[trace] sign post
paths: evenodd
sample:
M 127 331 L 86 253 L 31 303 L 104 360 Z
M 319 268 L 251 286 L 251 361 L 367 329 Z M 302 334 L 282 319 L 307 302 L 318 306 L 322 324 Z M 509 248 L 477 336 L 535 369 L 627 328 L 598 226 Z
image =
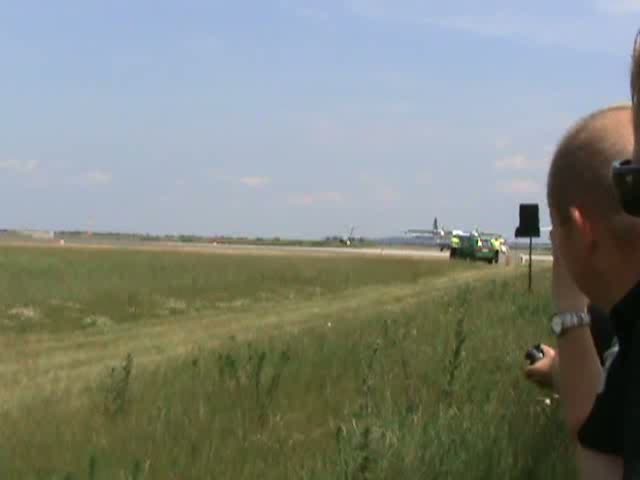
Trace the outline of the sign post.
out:
M 528 289 L 530 293 L 532 290 L 532 237 L 530 237 L 529 240 L 529 259 L 528 280 Z

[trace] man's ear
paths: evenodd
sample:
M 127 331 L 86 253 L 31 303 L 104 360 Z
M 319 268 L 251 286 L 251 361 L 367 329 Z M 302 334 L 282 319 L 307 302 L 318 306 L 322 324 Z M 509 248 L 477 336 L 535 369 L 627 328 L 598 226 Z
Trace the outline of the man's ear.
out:
M 592 250 L 595 246 L 595 238 L 593 226 L 592 224 L 579 207 L 571 207 L 569 211 L 573 228 L 572 229 L 574 233 L 579 237 L 573 240 L 579 240 L 587 249 Z

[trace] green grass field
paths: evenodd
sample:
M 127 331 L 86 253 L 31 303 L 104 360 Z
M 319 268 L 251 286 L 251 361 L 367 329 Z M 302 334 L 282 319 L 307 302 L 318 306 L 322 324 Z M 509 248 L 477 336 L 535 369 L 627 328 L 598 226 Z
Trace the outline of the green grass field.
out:
M 410 283 L 451 270 L 447 264 L 404 261 L 371 261 L 363 257 L 330 258 L 240 256 L 113 250 L 30 248 L 0 247 L 0 328 L 17 332 L 32 332 L 36 331 L 62 333 L 91 325 L 90 316 L 106 319 L 105 324 L 120 324 L 179 314 L 229 310 L 233 307 L 319 298 L 365 286 Z
M 0 396 L 0 479 L 387 479 L 462 478 L 466 479 L 575 478 L 572 456 L 555 399 L 549 407 L 544 401 L 548 396 L 522 380 L 523 352 L 532 343 L 549 339 L 547 331 L 549 270 L 535 270 L 535 294 L 527 295 L 525 269 L 406 259 L 271 257 L 4 247 L 0 249 L 0 376 L 4 388 Z

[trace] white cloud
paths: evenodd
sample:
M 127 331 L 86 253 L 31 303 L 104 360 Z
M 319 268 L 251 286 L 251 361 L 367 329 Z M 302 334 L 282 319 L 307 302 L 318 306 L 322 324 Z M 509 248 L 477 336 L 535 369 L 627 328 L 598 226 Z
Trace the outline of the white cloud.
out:
M 395 202 L 399 198 L 399 194 L 396 190 L 389 186 L 382 186 L 378 188 L 376 193 L 379 199 L 382 201 L 385 206 L 389 206 Z
M 514 194 L 519 195 L 536 194 L 541 193 L 542 190 L 540 184 L 532 180 L 526 179 L 512 179 L 507 181 L 499 183 L 498 186 L 498 190 L 503 193 Z
M 502 170 L 510 169 L 515 170 L 520 170 L 530 168 L 535 164 L 523 154 L 516 154 L 510 156 L 504 157 L 496 160 L 495 165 L 496 168 Z
M 113 178 L 111 172 L 101 171 L 91 171 L 83 175 L 84 183 L 91 185 L 107 185 L 111 183 Z
M 300 7 L 295 9 L 296 15 L 316 21 L 325 21 L 330 17 L 327 13 L 318 9 L 309 7 Z
M 372 193 L 374 198 L 383 203 L 384 206 L 390 206 L 398 200 L 400 196 L 399 192 L 383 178 L 367 173 L 360 174 L 360 182 Z M 424 173 L 416 176 L 416 181 L 419 182 L 422 180 L 429 182 L 429 177 Z
M 416 185 L 424 187 L 432 185 L 433 180 L 432 176 L 429 172 L 423 171 L 419 172 L 417 172 L 414 177 Z
M 38 162 L 34 160 L 25 161 L 21 161 L 13 159 L 0 161 L 0 170 L 12 173 L 24 175 L 30 175 L 35 173 L 38 168 Z
M 605 53 L 618 56 L 627 55 L 630 50 L 634 31 L 629 31 L 629 26 L 621 23 L 613 24 L 613 16 L 640 11 L 640 0 L 598 0 L 576 7 L 572 15 L 553 15 L 547 6 L 555 8 L 550 2 L 536 4 L 525 13 L 516 10 L 511 2 L 498 2 L 492 9 L 481 3 L 470 2 L 450 8 L 443 4 L 437 6 L 427 2 L 388 0 L 351 0 L 349 6 L 352 13 L 373 21 L 388 22 L 427 26 L 470 33 L 482 36 L 518 39 L 537 45 L 559 47 L 580 51 Z M 604 14 L 611 18 L 603 18 Z
M 393 10 L 391 10 L 385 5 L 385 1 L 367 0 L 349 0 L 348 6 L 352 13 L 356 14 L 356 15 L 372 19 L 378 19 L 394 17 Z
M 311 20 L 317 22 L 323 22 L 329 19 L 329 14 L 326 9 L 326 5 L 324 1 L 311 2 L 307 0 L 280 0 L 280 7 L 284 10 L 290 12 L 299 17 Z
M 267 176 L 250 176 L 238 177 L 226 174 L 219 169 L 214 168 L 208 170 L 207 174 L 214 182 L 223 182 L 231 184 L 240 184 L 250 188 L 261 188 L 271 183 L 271 178 Z
M 213 180 L 213 181 L 228 182 L 233 181 L 233 177 L 230 176 L 225 174 L 219 169 L 215 168 L 212 168 L 207 171 L 207 176 Z
M 422 19 L 422 23 L 429 25 L 433 25 L 449 29 L 465 31 L 481 35 L 494 36 L 514 36 L 519 34 L 523 34 L 530 28 L 524 28 L 534 22 L 534 18 L 523 18 L 505 14 L 498 13 L 493 15 L 457 15 L 427 18 Z
M 344 199 L 343 195 L 338 192 L 330 192 L 306 193 L 290 195 L 288 199 L 288 204 L 299 206 L 309 206 L 321 204 L 338 204 L 343 203 Z
M 621 15 L 640 12 L 640 0 L 596 0 L 594 4 L 597 11 L 612 15 Z
M 260 188 L 268 184 L 272 181 L 269 177 L 257 176 L 249 176 L 247 177 L 243 177 L 239 179 L 239 182 L 244 185 L 251 188 Z
M 511 142 L 509 138 L 505 137 L 500 137 L 495 140 L 495 141 L 494 145 L 497 150 L 504 150 L 510 146 Z
M 383 105 L 384 110 L 392 114 L 406 114 L 412 112 L 414 107 L 411 102 L 407 101 L 393 101 L 384 106 Z
M 615 40 L 620 40 L 620 34 L 613 35 L 605 41 L 601 41 L 601 37 L 610 31 L 596 21 L 588 20 L 584 17 L 576 16 L 571 18 L 551 17 L 544 15 L 524 15 L 516 13 L 499 12 L 494 14 L 462 15 L 455 15 L 424 18 L 421 23 L 446 29 L 467 32 L 481 36 L 519 39 L 537 45 L 548 47 L 560 47 L 578 51 L 591 52 L 598 52 L 621 55 L 619 46 Z

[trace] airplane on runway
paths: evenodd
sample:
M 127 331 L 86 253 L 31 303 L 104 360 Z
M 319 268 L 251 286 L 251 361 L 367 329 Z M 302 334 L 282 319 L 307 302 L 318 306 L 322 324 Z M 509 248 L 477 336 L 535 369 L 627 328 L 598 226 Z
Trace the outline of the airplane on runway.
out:
M 456 243 L 455 238 L 460 237 L 473 236 L 477 237 L 499 239 L 502 244 L 501 251 L 506 254 L 506 243 L 503 236 L 499 233 L 482 231 L 477 227 L 472 230 L 468 231 L 460 229 L 448 229 L 439 226 L 437 216 L 434 220 L 432 229 L 410 229 L 405 232 L 405 235 L 415 238 L 424 238 L 435 239 L 438 247 L 441 251 L 450 250 L 452 247 L 452 243 Z
M 436 239 L 437 246 L 438 246 L 442 252 L 450 247 L 450 241 L 452 236 L 468 235 L 469 234 L 459 229 L 449 230 L 439 226 L 437 216 L 434 220 L 432 229 L 410 229 L 405 232 L 405 235 L 414 238 L 423 238 Z
M 470 235 L 470 233 L 459 229 L 449 230 L 444 228 L 440 228 L 435 230 L 417 229 L 410 229 L 405 232 L 405 235 L 414 238 L 423 238 L 434 239 L 440 251 L 443 251 L 450 248 L 451 241 L 452 237 Z
M 348 235 L 344 235 L 339 239 L 340 243 L 346 246 L 351 246 L 355 241 L 356 240 L 353 234 L 356 228 L 356 226 L 351 226 Z

